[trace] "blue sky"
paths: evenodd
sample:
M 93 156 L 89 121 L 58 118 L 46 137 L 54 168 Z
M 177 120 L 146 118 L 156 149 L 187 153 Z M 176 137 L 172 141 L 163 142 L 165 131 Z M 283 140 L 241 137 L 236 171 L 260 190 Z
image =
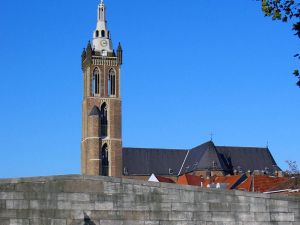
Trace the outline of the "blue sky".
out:
M 300 162 L 299 127 L 300 89 L 295 86 L 296 80 L 290 73 L 299 66 L 299 62 L 292 57 L 298 51 L 299 39 L 294 36 L 290 25 L 272 21 L 261 14 L 259 2 L 252 0 L 213 1 L 207 0 L 154 0 L 150 1 L 132 0 L 124 1 L 106 0 L 109 27 L 115 47 L 120 40 L 124 51 L 124 64 L 122 70 L 123 128 L 123 146 L 131 147 L 191 148 L 210 139 L 210 133 L 214 132 L 214 140 L 217 145 L 242 146 L 266 146 L 267 142 L 279 166 L 286 168 L 284 161 L 288 159 Z M 82 78 L 80 60 L 81 52 L 91 37 L 96 24 L 97 7 L 99 0 L 52 0 L 2 1 L 0 13 L 0 64 L 1 68 L 0 85 L 0 177 L 13 177 L 80 173 L 81 104 L 82 96 Z

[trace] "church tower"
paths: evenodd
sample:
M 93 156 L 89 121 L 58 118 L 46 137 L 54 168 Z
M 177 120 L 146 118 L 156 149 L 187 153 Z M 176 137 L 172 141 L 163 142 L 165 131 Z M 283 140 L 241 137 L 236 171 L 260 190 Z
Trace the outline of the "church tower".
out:
M 82 57 L 83 83 L 82 121 L 81 159 L 81 170 L 82 174 L 91 175 L 96 175 L 122 177 L 122 144 L 121 121 L 121 106 L 120 83 L 120 77 L 122 61 L 122 49 L 120 43 L 117 49 L 117 54 L 113 49 L 111 36 L 107 26 L 106 15 L 106 8 L 103 0 L 101 0 L 98 9 L 97 25 L 93 35 L 93 41 L 88 43 L 87 47 L 83 50 Z

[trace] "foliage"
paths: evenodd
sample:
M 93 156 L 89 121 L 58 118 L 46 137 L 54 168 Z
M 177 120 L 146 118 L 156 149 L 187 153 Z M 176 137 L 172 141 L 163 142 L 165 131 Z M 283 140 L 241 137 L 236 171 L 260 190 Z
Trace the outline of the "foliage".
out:
M 286 173 L 292 176 L 295 175 L 299 175 L 300 173 L 300 172 L 298 168 L 297 162 L 296 161 L 286 160 L 285 162 L 287 163 L 289 168 L 288 169 L 287 171 L 286 169 Z
M 294 188 L 298 188 L 300 184 L 300 171 L 299 169 L 296 161 L 286 160 L 285 162 L 287 163 L 289 168 L 284 172 L 290 177 L 292 177 L 292 183 L 294 184 L 292 184 Z
M 266 16 L 272 17 L 273 20 L 279 20 L 283 22 L 286 22 L 291 21 L 293 24 L 293 28 L 291 28 L 295 31 L 295 35 L 299 37 L 300 39 L 300 4 L 298 1 L 294 0 L 258 0 L 262 2 L 262 10 Z M 297 85 L 300 87 L 300 74 L 298 69 L 295 69 L 293 73 L 298 79 Z M 296 54 L 293 56 L 299 59 L 300 59 L 300 54 Z

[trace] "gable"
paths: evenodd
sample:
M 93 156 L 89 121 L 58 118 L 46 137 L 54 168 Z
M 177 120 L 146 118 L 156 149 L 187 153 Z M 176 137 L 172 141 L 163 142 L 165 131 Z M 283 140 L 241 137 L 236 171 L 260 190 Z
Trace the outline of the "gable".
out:
M 217 150 L 214 145 L 213 142 L 209 141 L 190 150 L 189 151 L 186 159 L 180 171 L 180 174 L 188 173 L 192 172 L 196 170 L 222 170 L 227 171 L 228 169 L 226 165 L 221 158 L 218 153 Z

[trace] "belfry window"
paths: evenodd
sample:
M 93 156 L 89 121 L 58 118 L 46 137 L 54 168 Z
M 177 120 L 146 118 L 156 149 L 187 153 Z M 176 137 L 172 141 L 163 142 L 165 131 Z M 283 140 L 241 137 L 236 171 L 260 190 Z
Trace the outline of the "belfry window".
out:
M 105 30 L 102 30 L 101 33 L 101 37 L 105 37 Z
M 100 94 L 100 72 L 98 68 L 95 68 L 95 69 L 93 73 L 92 89 L 92 95 L 95 96 Z
M 100 115 L 101 119 L 100 123 L 101 121 L 101 137 L 106 137 L 108 132 L 107 133 L 108 128 L 108 124 L 107 111 L 107 107 L 106 103 L 103 103 L 101 106 Z
M 96 37 L 99 37 L 99 32 L 100 31 L 96 30 Z
M 101 174 L 103 176 L 108 176 L 109 174 L 109 155 L 108 148 L 107 144 L 104 144 L 101 151 L 101 158 L 102 164 L 101 171 L 102 169 Z
M 110 69 L 109 73 L 108 86 L 108 96 L 115 96 L 116 94 L 116 76 L 115 71 L 114 69 Z

